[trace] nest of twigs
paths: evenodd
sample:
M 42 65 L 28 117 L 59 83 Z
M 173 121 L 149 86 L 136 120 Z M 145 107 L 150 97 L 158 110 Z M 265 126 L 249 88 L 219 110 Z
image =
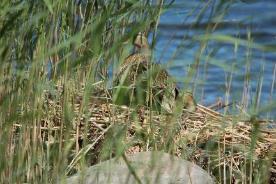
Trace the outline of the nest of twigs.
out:
M 214 175 L 219 176 L 223 176 L 223 172 L 229 173 L 230 181 L 244 181 L 248 179 L 248 171 L 244 171 L 248 167 L 254 167 L 260 161 L 266 161 L 269 168 L 270 178 L 271 182 L 275 181 L 276 169 L 275 150 L 276 152 L 275 142 L 276 143 L 275 129 L 268 129 L 266 126 L 275 122 L 259 120 L 241 120 L 236 117 L 223 115 L 209 108 L 199 105 L 196 112 L 187 112 L 184 110 L 177 118 L 155 112 L 151 112 L 146 108 L 139 108 L 135 109 L 124 106 L 120 106 L 110 103 L 107 94 L 91 97 L 88 93 L 89 100 L 84 102 L 85 95 L 83 87 L 71 86 L 72 91 L 67 97 L 71 102 L 72 106 L 66 108 L 73 108 L 75 113 L 72 116 L 72 127 L 70 128 L 72 139 L 76 144 L 73 150 L 73 158 L 68 168 L 68 173 L 77 163 L 81 155 L 89 152 L 98 153 L 110 129 L 117 125 L 122 125 L 126 127 L 127 133 L 124 140 L 127 146 L 126 151 L 129 154 L 146 150 L 163 149 L 147 142 L 150 139 L 146 136 L 144 142 L 140 140 L 133 141 L 135 136 L 143 134 L 146 135 L 152 134 L 151 138 L 156 140 L 157 145 L 164 145 L 167 143 L 164 137 L 169 137 L 169 131 L 174 135 L 167 139 L 174 146 L 167 151 L 197 163 Z M 68 124 L 64 124 L 62 119 L 65 107 L 63 106 L 64 96 L 64 92 L 63 87 L 58 86 L 56 95 L 54 97 L 45 92 L 45 112 L 41 127 L 42 133 L 45 141 L 55 143 L 53 138 L 59 131 L 68 129 Z M 88 140 L 88 146 L 82 147 L 81 142 L 84 139 Z M 93 164 L 98 162 L 94 160 Z

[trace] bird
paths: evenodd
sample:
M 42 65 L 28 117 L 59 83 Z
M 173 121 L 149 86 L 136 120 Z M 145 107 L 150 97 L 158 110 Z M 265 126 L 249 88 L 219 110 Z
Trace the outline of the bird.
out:
M 192 93 L 186 92 L 182 92 L 177 86 L 173 79 L 166 70 L 160 64 L 156 63 L 150 63 L 151 56 L 151 52 L 147 36 L 145 32 L 139 32 L 135 38 L 133 43 L 134 47 L 134 52 L 126 58 L 120 66 L 119 71 L 116 76 L 114 83 L 120 89 L 117 89 L 115 97 L 116 101 L 120 104 L 131 105 L 131 103 L 141 105 L 149 105 L 152 99 L 152 108 L 169 114 L 173 113 L 176 105 L 176 101 L 182 102 L 183 107 L 189 111 L 194 112 L 196 109 L 196 103 L 193 97 Z M 149 79 L 151 79 L 151 83 L 150 85 Z M 147 87 L 151 85 L 152 88 Z
M 195 100 L 193 95 L 192 92 L 187 91 L 183 91 L 182 94 L 178 95 L 178 97 L 176 97 L 180 100 L 179 101 L 184 109 L 185 109 L 189 112 L 195 112 L 197 108 L 197 105 L 196 100 Z
M 139 32 L 133 41 L 134 49 L 133 53 L 126 58 L 125 58 L 123 62 L 120 66 L 119 70 L 115 77 L 114 83 L 117 88 L 115 91 L 115 102 L 120 105 L 129 105 L 132 103 L 144 104 L 142 100 L 146 98 L 146 91 L 141 89 L 147 89 L 147 81 L 145 77 L 145 73 L 148 69 L 149 65 L 150 53 L 149 45 L 148 41 L 144 32 Z
M 134 45 L 134 49 L 133 53 L 126 58 L 121 65 L 118 73 L 116 78 L 117 80 L 122 76 L 123 72 L 125 72 L 129 67 L 128 76 L 128 80 L 129 78 L 132 83 L 134 81 L 137 75 L 147 70 L 148 70 L 150 57 L 150 49 L 148 41 L 145 32 L 139 32 L 135 39 L 133 43 Z

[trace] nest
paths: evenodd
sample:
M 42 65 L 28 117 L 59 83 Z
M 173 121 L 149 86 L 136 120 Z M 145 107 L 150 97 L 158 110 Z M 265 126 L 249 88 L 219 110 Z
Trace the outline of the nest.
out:
M 140 140 L 132 142 L 138 134 L 152 135 L 152 139 L 156 140 L 157 145 L 165 145 L 169 142 L 174 146 L 167 151 L 180 157 L 185 158 L 194 162 L 201 166 L 215 176 L 222 176 L 225 171 L 230 174 L 230 181 L 244 181 L 248 179 L 246 175 L 243 171 L 248 165 L 254 167 L 259 161 L 267 161 L 266 165 L 270 168 L 269 172 L 271 181 L 275 181 L 276 169 L 276 162 L 275 158 L 276 146 L 276 130 L 267 128 L 266 127 L 276 122 L 255 119 L 243 120 L 233 116 L 227 116 L 198 104 L 196 112 L 188 112 L 184 109 L 176 116 L 165 115 L 157 112 L 153 112 L 146 108 L 140 108 L 134 109 L 124 106 L 120 106 L 110 103 L 108 95 L 89 97 L 88 101 L 84 102 L 85 95 L 83 87 L 72 86 L 73 91 L 67 97 L 71 102 L 71 107 L 74 111 L 71 121 L 72 125 L 64 124 L 62 119 L 64 111 L 63 100 L 64 102 L 64 91 L 62 87 L 58 85 L 57 90 L 57 95 L 53 98 L 46 90 L 44 101 L 45 113 L 41 122 L 41 133 L 44 141 L 48 143 L 54 144 L 56 135 L 61 131 L 69 130 L 71 135 L 71 140 L 76 143 L 73 153 L 74 157 L 69 165 L 67 169 L 68 173 L 76 166 L 81 156 L 91 151 L 95 154 L 98 153 L 110 130 L 117 125 L 121 125 L 126 127 L 127 133 L 124 141 L 128 146 L 126 150 L 127 154 L 148 150 L 157 150 L 163 148 L 147 143 L 148 137 L 144 142 Z M 80 142 L 85 139 L 89 140 L 88 146 L 82 147 Z M 20 126 L 18 123 L 14 126 Z

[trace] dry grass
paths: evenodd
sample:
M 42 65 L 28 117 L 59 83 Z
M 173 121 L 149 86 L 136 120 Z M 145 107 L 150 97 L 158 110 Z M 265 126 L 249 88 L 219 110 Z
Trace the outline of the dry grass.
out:
M 89 165 L 97 163 L 101 159 L 106 159 L 115 154 L 125 152 L 129 154 L 142 151 L 151 150 L 164 150 L 178 156 L 192 161 L 201 166 L 216 177 L 217 181 L 244 182 L 248 182 L 253 172 L 256 182 L 256 173 L 260 166 L 259 162 L 263 162 L 262 167 L 270 169 L 266 171 L 270 176 L 270 180 L 274 182 L 276 171 L 275 156 L 276 146 L 276 130 L 266 128 L 268 124 L 276 123 L 271 121 L 257 120 L 241 120 L 237 117 L 223 115 L 209 108 L 199 105 L 196 112 L 192 113 L 184 111 L 178 115 L 166 115 L 155 112 L 151 112 L 145 108 L 132 109 L 125 106 L 120 106 L 110 103 L 108 90 L 103 90 L 100 83 L 96 84 L 97 90 L 94 90 L 87 103 L 83 101 L 84 95 L 84 85 L 70 81 L 69 83 L 73 90 L 68 97 L 71 101 L 72 106 L 66 108 L 73 108 L 75 113 L 71 115 L 72 120 L 71 125 L 62 123 L 65 107 L 63 106 L 64 94 L 63 85 L 59 84 L 56 89 L 55 96 L 49 95 L 49 92 L 45 92 L 44 102 L 45 110 L 42 121 L 35 126 L 28 126 L 28 128 L 36 129 L 38 140 L 50 147 L 57 144 L 64 149 L 70 145 L 67 154 L 68 163 L 66 173 L 68 174 L 73 172 L 80 167 L 83 160 Z M 11 138 L 16 137 L 19 130 L 25 127 L 18 122 L 14 127 L 14 131 Z M 70 134 L 66 135 L 68 129 Z M 12 147 L 17 146 L 11 143 Z
M 148 1 L 21 1 L 1 0 L 0 5 L 0 66 L 0 183 L 54 183 L 87 165 L 97 164 L 100 160 L 122 155 L 123 152 L 131 153 L 144 150 L 162 150 L 197 163 L 214 175 L 219 182 L 232 183 L 241 181 L 243 183 L 267 183 L 269 179 L 275 182 L 275 129 L 266 129 L 266 125 L 276 122 L 260 121 L 255 117 L 246 119 L 244 115 L 230 116 L 223 115 L 202 106 L 194 113 L 182 112 L 181 108 L 171 115 L 164 115 L 145 107 L 130 108 L 111 104 L 114 100 L 110 90 L 104 89 L 102 83 L 96 83 L 98 69 L 101 70 L 101 79 L 107 78 L 107 70 L 114 66 L 113 71 L 128 56 L 132 45 L 131 41 L 138 32 L 147 30 L 153 33 L 151 48 L 154 49 L 156 45 L 160 15 L 168 9 L 171 4 L 162 0 L 153 5 Z M 239 74 L 244 77 L 244 100 L 246 105 L 250 99 L 249 91 L 251 79 L 250 67 L 254 49 L 264 52 L 276 52 L 276 47 L 253 42 L 250 29 L 247 30 L 248 37 L 232 36 L 227 34 L 217 35 L 215 30 L 223 21 L 229 7 L 237 1 L 223 1 L 215 3 L 199 1 L 199 8 L 191 9 L 187 15 L 183 15 L 183 20 L 188 20 L 191 14 L 197 19 L 182 34 L 190 33 L 203 19 L 208 13 L 210 9 L 214 9 L 202 33 L 191 38 L 185 38 L 183 48 L 186 53 L 191 45 L 200 45 L 199 50 L 194 50 L 195 56 L 192 69 L 183 82 L 188 83 L 195 77 L 202 59 L 215 60 L 216 47 L 210 46 L 209 41 L 219 45 L 226 43 L 235 47 L 234 51 L 229 53 L 239 57 L 239 52 L 246 48 L 246 63 L 240 57 L 242 67 L 246 65 L 246 71 L 238 70 Z M 224 64 L 219 61 L 210 63 L 224 69 L 230 77 L 234 69 L 231 64 Z M 260 99 L 262 81 L 260 76 L 259 90 L 256 91 L 256 112 Z M 276 103 L 267 104 L 267 108 L 262 111 L 272 111 Z M 227 80 L 227 94 L 230 95 L 231 79 Z M 273 95 L 275 74 L 274 70 L 271 92 L 271 102 Z M 188 1 L 182 5 L 189 5 Z

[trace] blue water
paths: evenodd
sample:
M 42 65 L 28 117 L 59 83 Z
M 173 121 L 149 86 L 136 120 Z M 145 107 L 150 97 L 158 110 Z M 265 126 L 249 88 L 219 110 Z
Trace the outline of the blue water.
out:
M 256 100 L 258 85 L 261 85 L 261 90 L 259 103 L 258 107 L 262 108 L 276 103 L 275 89 L 276 84 L 273 84 L 273 74 L 276 63 L 276 52 L 269 52 L 258 49 L 251 49 L 246 46 L 240 45 L 236 46 L 232 43 L 222 42 L 212 40 L 208 42 L 207 47 L 200 52 L 199 65 L 193 75 L 188 85 L 184 85 L 184 80 L 190 67 L 194 65 L 198 54 L 200 51 L 200 42 L 194 39 L 199 35 L 205 35 L 208 23 L 212 23 L 211 28 L 218 22 L 218 26 L 211 33 L 215 35 L 225 35 L 244 40 L 248 40 L 248 34 L 253 42 L 264 46 L 271 45 L 276 46 L 276 0 L 256 1 L 236 1 L 229 6 L 224 16 L 221 12 L 225 12 L 223 6 L 216 10 L 219 1 L 190 1 L 176 0 L 171 8 L 167 9 L 161 16 L 157 36 L 157 42 L 154 53 L 156 62 L 165 64 L 170 74 L 175 77 L 180 86 L 187 88 L 194 91 L 197 101 L 202 104 L 206 105 L 215 103 L 218 98 L 226 99 L 226 77 L 232 77 L 229 100 L 247 108 L 252 108 Z M 262 115 L 274 119 L 276 118 L 275 106 L 266 113 L 262 113 Z M 248 70 L 248 90 L 244 90 L 246 67 Z M 199 20 L 198 14 L 203 9 L 207 2 L 210 2 Z M 249 99 L 244 99 L 243 94 L 249 97 Z

